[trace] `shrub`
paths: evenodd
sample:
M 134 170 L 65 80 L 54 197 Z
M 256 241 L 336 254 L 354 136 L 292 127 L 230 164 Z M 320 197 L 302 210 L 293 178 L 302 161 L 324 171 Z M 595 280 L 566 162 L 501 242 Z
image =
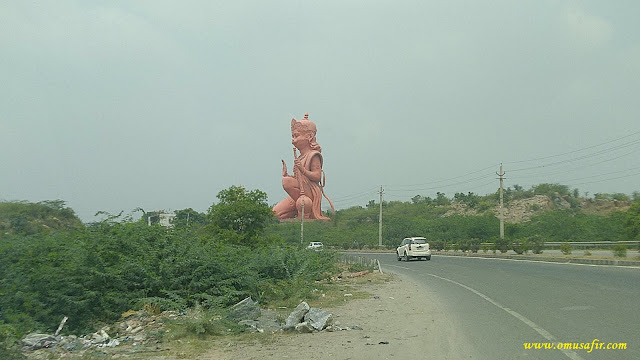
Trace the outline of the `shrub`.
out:
M 544 245 L 544 239 L 538 235 L 537 235 L 530 237 L 528 240 L 531 249 L 534 254 L 539 254 L 543 253 Z
M 570 243 L 569 242 L 565 242 L 560 245 L 560 249 L 561 251 L 564 255 L 568 255 L 572 253 L 572 247 Z
M 470 250 L 470 240 L 466 239 L 462 240 L 459 240 L 458 243 L 462 252 L 466 252 Z
M 26 359 L 26 357 L 21 353 L 19 340 L 18 339 L 18 332 L 15 328 L 0 321 L 0 359 Z
M 593 254 L 588 250 L 584 250 L 584 256 L 590 256 Z
M 623 258 L 627 257 L 627 247 L 623 244 L 617 244 L 612 247 L 612 252 L 613 250 L 614 257 L 618 257 Z
M 489 249 L 489 245 L 485 244 L 484 245 L 483 243 L 482 248 L 483 253 L 487 253 Z
M 470 249 L 472 253 L 477 253 L 480 248 L 480 239 L 477 238 L 473 238 L 469 240 L 469 249 Z
M 529 249 L 529 245 L 526 239 L 524 238 L 520 238 L 522 239 L 517 239 L 512 242 L 512 248 L 517 254 L 521 255 L 527 253 Z
M 501 253 L 505 253 L 510 249 L 511 245 L 509 240 L 505 239 L 496 239 L 495 242 L 496 249 L 500 251 Z
M 53 332 L 63 316 L 69 316 L 69 321 L 62 332 L 79 334 L 91 331 L 96 323 L 114 321 L 125 311 L 145 306 L 163 310 L 184 310 L 200 303 L 205 310 L 223 308 L 234 304 L 248 296 L 260 301 L 279 301 L 285 299 L 298 299 L 311 293 L 316 280 L 324 279 L 333 269 L 335 253 L 329 250 L 321 252 L 309 251 L 297 247 L 261 246 L 263 238 L 257 238 L 252 248 L 228 244 L 219 234 L 212 238 L 196 238 L 189 229 L 168 230 L 158 225 L 148 226 L 142 223 L 99 223 L 82 230 L 39 233 L 27 237 L 14 235 L 0 241 L 0 279 L 3 279 L 0 294 L 0 325 L 8 323 L 18 339 L 30 331 Z

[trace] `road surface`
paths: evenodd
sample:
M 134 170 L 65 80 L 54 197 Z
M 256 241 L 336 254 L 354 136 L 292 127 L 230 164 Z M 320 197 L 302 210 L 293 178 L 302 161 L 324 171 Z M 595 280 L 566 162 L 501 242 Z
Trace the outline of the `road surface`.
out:
M 377 258 L 381 263 L 383 271 L 390 271 L 412 281 L 436 295 L 438 301 L 443 304 L 453 324 L 459 327 L 474 350 L 477 359 L 640 359 L 640 269 L 636 268 L 549 263 L 461 257 L 433 256 L 431 261 L 397 262 L 395 254 L 362 254 L 362 256 Z M 600 344 L 604 347 L 626 342 L 626 349 L 610 350 L 604 349 L 525 349 L 524 343 L 557 343 Z

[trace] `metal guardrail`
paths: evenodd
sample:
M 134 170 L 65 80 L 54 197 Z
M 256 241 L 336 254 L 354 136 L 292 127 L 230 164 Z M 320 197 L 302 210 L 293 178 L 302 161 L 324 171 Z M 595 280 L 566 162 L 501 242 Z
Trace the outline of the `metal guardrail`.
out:
M 348 264 L 358 264 L 378 270 L 382 273 L 382 269 L 381 268 L 380 263 L 377 259 L 373 258 L 368 258 L 356 255 L 342 253 L 339 258 L 340 262 Z
M 640 241 L 621 241 L 617 242 L 611 241 L 606 241 L 604 242 L 565 242 L 567 243 L 574 247 L 595 248 L 599 247 L 606 248 L 612 247 L 616 245 L 621 244 L 625 245 L 629 248 L 638 247 Z M 566 243 L 564 242 L 544 242 L 545 247 L 553 247 L 557 246 L 558 247 Z
M 625 246 L 629 249 L 636 248 L 640 245 L 640 241 L 617 241 L 619 242 L 611 241 L 605 241 L 603 242 L 544 242 L 544 248 L 553 249 L 558 246 L 558 248 L 563 244 L 568 244 L 572 246 L 572 248 L 584 249 L 589 248 L 609 248 L 619 244 L 627 245 Z M 484 245 L 490 246 L 494 243 L 481 243 L 481 246 Z

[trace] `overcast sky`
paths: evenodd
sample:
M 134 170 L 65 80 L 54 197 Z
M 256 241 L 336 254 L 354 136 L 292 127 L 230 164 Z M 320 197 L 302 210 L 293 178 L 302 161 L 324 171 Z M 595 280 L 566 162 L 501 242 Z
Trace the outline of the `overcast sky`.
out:
M 379 186 L 384 186 L 384 200 L 410 201 L 414 195 L 433 196 L 439 191 L 451 197 L 457 192 L 492 193 L 499 187 L 496 172 L 503 162 L 506 186 L 558 183 L 590 193 L 631 193 L 640 189 L 640 1 L 523 1 L 209 1 L 8 1 L 0 3 L 0 199 L 34 201 L 62 199 L 85 221 L 95 221 L 96 211 L 171 210 L 190 208 L 203 212 L 214 202 L 219 191 L 236 184 L 267 192 L 269 204 L 275 204 L 286 195 L 281 185 L 281 158 L 292 168 L 291 117 L 301 119 L 306 111 L 318 127 L 317 139 L 323 149 L 326 191 L 339 209 L 378 199 Z

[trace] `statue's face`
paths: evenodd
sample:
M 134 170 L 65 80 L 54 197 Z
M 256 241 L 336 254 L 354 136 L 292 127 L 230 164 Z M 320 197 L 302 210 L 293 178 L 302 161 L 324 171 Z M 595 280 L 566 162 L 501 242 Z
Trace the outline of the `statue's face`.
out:
M 300 146 L 308 146 L 310 143 L 310 135 L 308 132 L 304 132 L 297 129 L 295 129 L 292 133 L 292 143 L 296 148 L 300 149 Z

